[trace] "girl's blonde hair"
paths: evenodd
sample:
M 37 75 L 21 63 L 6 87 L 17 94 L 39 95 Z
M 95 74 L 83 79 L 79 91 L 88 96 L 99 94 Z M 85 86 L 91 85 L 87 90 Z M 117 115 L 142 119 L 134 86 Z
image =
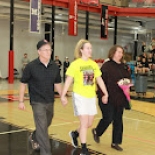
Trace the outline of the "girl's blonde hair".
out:
M 76 59 L 82 57 L 81 49 L 83 49 L 84 45 L 84 44 L 89 43 L 91 43 L 89 41 L 84 39 L 80 39 L 76 45 L 74 53 L 74 58 Z
M 124 52 L 125 54 L 123 47 L 119 45 L 114 45 L 109 51 L 108 57 L 109 59 L 113 59 L 115 52 L 116 54 L 117 48 L 121 48 L 123 51 L 123 56 L 121 60 L 119 61 L 124 62 Z

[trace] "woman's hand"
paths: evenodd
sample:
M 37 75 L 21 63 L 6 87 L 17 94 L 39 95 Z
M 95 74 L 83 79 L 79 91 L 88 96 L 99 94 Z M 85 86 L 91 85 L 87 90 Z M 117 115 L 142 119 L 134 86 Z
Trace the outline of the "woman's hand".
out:
M 108 97 L 109 96 L 106 95 L 102 96 L 102 102 L 105 104 L 109 103 L 108 102 Z

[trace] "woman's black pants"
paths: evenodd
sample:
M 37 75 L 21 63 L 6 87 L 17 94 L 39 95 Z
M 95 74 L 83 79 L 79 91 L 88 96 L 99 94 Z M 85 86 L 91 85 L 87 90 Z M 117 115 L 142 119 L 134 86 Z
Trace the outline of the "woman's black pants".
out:
M 113 104 L 109 103 L 105 104 L 101 102 L 103 101 L 99 98 L 99 106 L 101 110 L 102 114 L 102 118 L 99 122 L 96 128 L 96 132 L 98 136 L 101 136 L 112 122 L 113 127 L 112 130 L 112 143 L 116 144 L 120 144 L 122 143 L 123 129 L 123 119 L 122 119 L 124 108 L 120 106 L 121 107 L 115 107 Z

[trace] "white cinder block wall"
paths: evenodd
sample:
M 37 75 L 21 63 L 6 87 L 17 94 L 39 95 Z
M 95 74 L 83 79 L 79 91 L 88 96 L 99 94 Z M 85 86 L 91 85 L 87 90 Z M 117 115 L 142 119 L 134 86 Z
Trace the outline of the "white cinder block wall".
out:
M 39 40 L 44 38 L 44 24 L 42 24 L 41 34 L 32 34 L 28 32 L 29 23 L 24 21 L 16 21 L 14 27 L 14 67 L 15 69 L 16 67 L 21 74 L 22 63 L 21 65 L 21 60 L 23 57 L 23 53 L 28 53 L 28 56 L 30 60 L 32 60 L 37 57 L 36 45 Z M 61 61 L 63 62 L 66 56 L 68 56 L 70 61 L 73 61 L 74 57 L 74 48 L 78 40 L 82 38 L 85 38 L 85 29 L 78 28 L 78 36 L 68 36 L 68 30 L 67 25 L 62 31 L 62 26 L 56 24 L 55 29 L 55 51 L 54 55 L 58 55 Z M 0 53 L 0 70 L 3 78 L 8 77 L 8 54 L 10 42 L 9 35 L 10 35 L 9 20 L 0 19 L 0 48 L 1 46 Z M 89 29 L 89 39 L 93 46 L 93 58 L 96 59 L 103 58 L 104 60 L 107 56 L 107 54 L 109 49 L 113 44 L 113 31 L 109 31 L 109 35 L 107 40 L 101 40 L 100 37 L 100 30 L 93 29 Z M 117 40 L 120 45 L 124 46 L 129 42 L 133 41 L 134 36 L 129 34 L 118 34 Z

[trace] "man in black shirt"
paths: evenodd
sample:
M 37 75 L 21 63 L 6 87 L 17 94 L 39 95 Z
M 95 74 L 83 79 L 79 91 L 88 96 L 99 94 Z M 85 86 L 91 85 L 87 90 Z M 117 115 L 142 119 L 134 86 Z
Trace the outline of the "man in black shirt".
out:
M 63 65 L 63 81 L 65 82 L 66 75 L 65 74 L 67 70 L 68 66 L 69 68 L 70 63 L 68 59 L 68 57 L 66 57 L 64 62 Z
M 61 94 L 61 79 L 60 75 L 59 68 L 51 59 L 51 47 L 49 43 L 45 40 L 40 40 L 37 45 L 37 49 L 39 57 L 28 64 L 25 68 L 21 79 L 19 95 L 19 109 L 24 110 L 25 110 L 24 97 L 25 90 L 26 88 L 26 84 L 28 84 L 29 90 L 30 99 L 30 103 L 32 107 L 36 129 L 30 136 L 30 140 L 33 149 L 40 149 L 40 155 L 51 155 L 51 148 L 49 139 L 48 134 L 48 128 L 50 125 L 53 117 L 54 95 L 54 87 L 56 88 L 60 96 Z
M 146 43 L 144 41 L 142 44 L 142 52 L 145 52 L 146 47 Z
M 58 66 L 60 71 L 61 71 L 61 67 L 62 65 L 61 61 L 60 61 L 58 56 L 55 56 L 55 60 L 54 61 Z

